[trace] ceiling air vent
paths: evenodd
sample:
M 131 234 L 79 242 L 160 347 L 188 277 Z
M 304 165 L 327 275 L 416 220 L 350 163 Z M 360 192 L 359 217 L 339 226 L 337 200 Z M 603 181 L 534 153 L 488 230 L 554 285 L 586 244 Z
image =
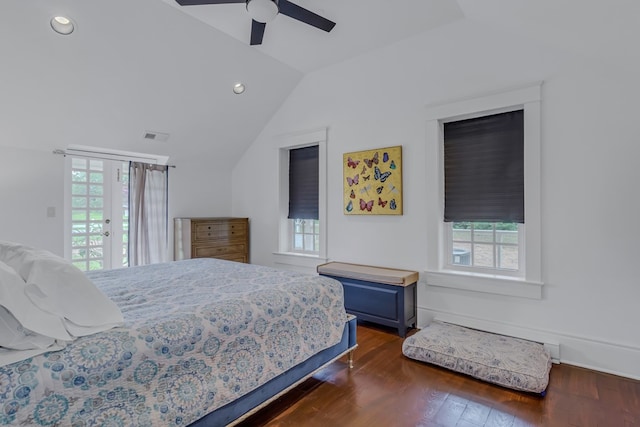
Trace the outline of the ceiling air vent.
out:
M 168 139 L 170 135 L 167 133 L 158 132 L 152 131 L 145 131 L 144 138 L 144 139 L 149 140 L 164 142 L 166 142 Z

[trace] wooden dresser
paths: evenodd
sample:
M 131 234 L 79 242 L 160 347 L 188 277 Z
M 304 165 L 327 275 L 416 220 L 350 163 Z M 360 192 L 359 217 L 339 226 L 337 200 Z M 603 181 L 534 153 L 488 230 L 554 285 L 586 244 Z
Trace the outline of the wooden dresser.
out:
M 249 262 L 249 233 L 248 218 L 212 217 L 208 218 L 174 218 L 174 260 L 208 257 L 247 263 Z

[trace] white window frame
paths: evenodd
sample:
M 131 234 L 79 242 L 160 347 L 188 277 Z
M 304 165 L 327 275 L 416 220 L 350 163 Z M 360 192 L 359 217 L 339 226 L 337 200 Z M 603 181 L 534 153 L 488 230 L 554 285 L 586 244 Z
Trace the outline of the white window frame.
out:
M 327 127 L 315 130 L 298 133 L 278 136 L 279 203 L 279 229 L 278 250 L 274 253 L 275 263 L 304 267 L 314 268 L 319 264 L 327 261 L 326 243 L 327 239 L 327 136 Z M 319 187 L 318 191 L 319 205 L 318 219 L 320 228 L 319 239 L 319 253 L 299 252 L 292 252 L 293 220 L 288 219 L 289 197 L 289 150 L 318 145 L 319 177 Z
M 427 106 L 426 149 L 427 181 L 426 186 L 427 194 L 430 198 L 427 204 L 427 264 L 425 275 L 428 286 L 441 287 L 537 299 L 542 299 L 541 245 L 540 177 L 541 113 L 541 82 L 530 85 L 439 104 Z M 471 270 L 452 269 L 449 260 L 451 256 L 450 242 L 444 221 L 444 142 L 443 123 L 511 111 L 524 109 L 525 215 L 525 223 L 519 236 L 521 240 L 520 275 L 516 277 L 500 273 L 495 269 L 489 274 Z

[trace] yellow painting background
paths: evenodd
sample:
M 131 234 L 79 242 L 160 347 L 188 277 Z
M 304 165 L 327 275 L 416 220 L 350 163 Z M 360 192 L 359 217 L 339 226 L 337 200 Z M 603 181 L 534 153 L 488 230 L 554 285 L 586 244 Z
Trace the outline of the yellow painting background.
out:
M 402 215 L 402 146 L 394 146 L 392 147 L 382 148 L 343 154 L 343 212 L 347 215 Z

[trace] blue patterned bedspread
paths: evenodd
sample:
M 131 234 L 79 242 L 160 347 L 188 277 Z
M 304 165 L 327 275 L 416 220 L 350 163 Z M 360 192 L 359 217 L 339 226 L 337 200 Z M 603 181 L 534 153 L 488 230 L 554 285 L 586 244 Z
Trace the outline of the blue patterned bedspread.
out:
M 342 285 L 332 279 L 257 266 L 210 259 L 196 259 L 170 263 L 91 273 L 87 274 L 97 286 L 120 306 L 127 326 L 78 339 L 61 351 L 51 352 L 0 368 L 0 424 L 54 426 L 174 426 L 186 425 L 254 389 L 316 353 L 339 342 L 346 321 Z

